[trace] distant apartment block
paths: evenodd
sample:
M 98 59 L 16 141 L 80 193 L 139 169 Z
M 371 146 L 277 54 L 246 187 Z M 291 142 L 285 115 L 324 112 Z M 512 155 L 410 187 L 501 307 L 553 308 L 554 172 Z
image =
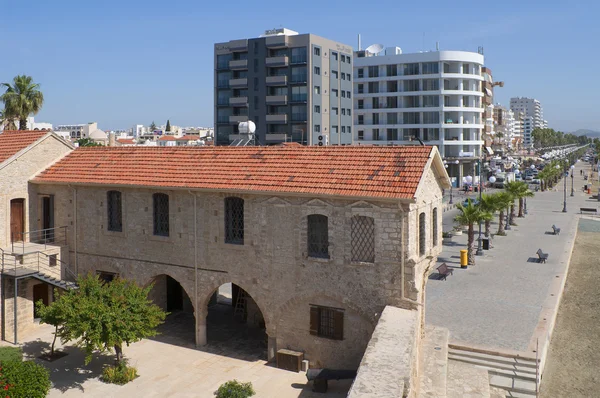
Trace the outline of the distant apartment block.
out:
M 352 143 L 352 50 L 350 46 L 310 34 L 302 34 L 286 29 L 272 29 L 257 38 L 240 39 L 222 43 L 216 43 L 214 47 L 214 65 L 215 137 L 217 145 L 228 145 L 239 137 L 238 124 L 251 119 L 256 125 L 256 142 L 259 146 L 286 142 L 295 142 L 307 145 L 346 145 Z
M 354 107 L 355 143 L 373 145 L 403 145 L 419 139 L 428 144 L 437 146 L 448 166 L 448 172 L 455 184 L 460 184 L 463 176 L 473 175 L 474 165 L 482 153 L 483 137 L 482 78 L 483 54 L 458 51 L 436 51 L 421 53 L 403 54 L 399 47 L 385 49 L 385 55 L 376 56 L 365 51 L 355 52 L 354 65 Z
M 510 108 L 514 113 L 520 112 L 524 114 L 523 123 L 523 145 L 526 147 L 531 147 L 533 143 L 531 134 L 535 128 L 547 128 L 547 123 L 543 118 L 543 109 L 540 101 L 532 98 L 520 97 L 516 97 L 510 99 Z

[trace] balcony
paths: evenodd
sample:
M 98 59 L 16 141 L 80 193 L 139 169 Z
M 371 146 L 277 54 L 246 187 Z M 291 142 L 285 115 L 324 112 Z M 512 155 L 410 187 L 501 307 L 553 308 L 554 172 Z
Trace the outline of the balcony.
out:
M 269 36 L 265 38 L 265 44 L 267 48 L 284 48 L 288 47 L 288 36 L 284 35 L 278 35 L 276 36 Z
M 246 115 L 231 115 L 233 116 L 229 116 L 229 123 L 238 123 L 248 121 L 248 116 Z
M 307 56 L 305 55 L 292 55 L 291 63 L 292 65 L 305 64 L 307 63 Z
M 248 85 L 248 79 L 246 78 L 238 78 L 236 79 L 230 79 L 229 82 L 229 86 L 232 88 L 246 88 Z
M 266 58 L 265 62 L 267 67 L 285 67 L 289 65 L 289 60 L 287 56 L 280 56 L 278 57 L 272 57 Z
M 287 140 L 287 134 L 285 133 L 267 133 L 265 137 L 265 140 L 270 143 L 286 142 Z
M 269 86 L 278 86 L 287 85 L 287 76 L 283 75 L 285 76 L 270 76 L 266 77 L 266 85 Z
M 292 75 L 291 78 L 291 84 L 307 84 L 307 76 L 306 74 L 302 74 L 300 75 Z
M 296 103 L 303 102 L 307 102 L 307 94 L 292 94 L 291 98 L 291 102 Z
M 287 99 L 287 95 L 274 95 L 270 96 L 266 96 L 266 104 L 269 105 L 287 105 L 288 100 Z
M 233 98 L 229 98 L 229 105 L 232 106 L 247 106 L 248 104 L 248 97 L 231 97 Z
M 248 64 L 247 59 L 242 59 L 244 60 L 233 60 L 229 61 L 229 68 L 233 70 L 239 70 L 248 69 Z
M 287 114 L 273 114 L 271 115 L 266 115 L 266 122 L 269 123 L 286 124 L 287 122 Z
M 293 113 L 292 116 L 292 122 L 299 122 L 306 123 L 307 121 L 307 114 L 305 113 Z
M 246 39 L 240 39 L 238 40 L 233 40 L 228 43 L 229 50 L 233 52 L 247 51 L 248 49 L 248 40 Z

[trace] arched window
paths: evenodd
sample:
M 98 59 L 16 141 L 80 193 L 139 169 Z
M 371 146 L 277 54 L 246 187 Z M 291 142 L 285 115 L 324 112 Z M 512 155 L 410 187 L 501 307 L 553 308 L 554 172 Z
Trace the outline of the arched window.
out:
M 426 236 L 425 213 L 423 212 L 419 214 L 419 253 L 420 255 L 424 255 L 426 251 Z
M 433 240 L 433 247 L 437 246 L 438 242 L 438 209 L 434 207 L 432 215 L 432 220 Z
M 307 219 L 307 242 L 308 256 L 319 258 L 329 258 L 328 245 L 328 217 L 323 215 L 316 214 L 312 215 L 309 215 Z
M 167 194 L 159 193 L 155 193 L 153 196 L 153 229 L 154 235 L 163 236 L 169 236 L 169 197 Z
M 107 226 L 109 231 L 122 232 L 122 205 L 121 192 L 112 190 L 107 192 Z
M 360 216 L 352 216 L 351 223 L 351 260 L 353 261 L 374 263 L 375 258 L 375 245 L 374 224 L 374 220 L 372 217 Z
M 237 244 L 244 245 L 244 201 L 242 198 L 234 197 L 227 197 L 225 200 L 225 243 Z

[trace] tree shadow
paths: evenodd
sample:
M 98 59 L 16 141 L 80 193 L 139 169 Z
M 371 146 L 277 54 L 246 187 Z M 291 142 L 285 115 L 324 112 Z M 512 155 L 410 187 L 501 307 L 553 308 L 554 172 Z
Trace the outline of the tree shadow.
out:
M 98 378 L 102 373 L 103 366 L 114 363 L 114 356 L 107 354 L 95 354 L 91 362 L 85 366 L 85 353 L 82 349 L 72 346 L 62 346 L 61 351 L 67 354 L 65 357 L 59 358 L 52 362 L 45 361 L 36 359 L 36 361 L 48 369 L 50 373 L 50 377 L 53 387 L 63 393 L 71 389 L 75 389 L 85 392 L 83 385 L 88 380 Z M 37 358 L 45 353 L 49 352 L 51 344 L 41 340 L 34 340 L 23 344 L 22 347 L 25 358 L 30 359 Z

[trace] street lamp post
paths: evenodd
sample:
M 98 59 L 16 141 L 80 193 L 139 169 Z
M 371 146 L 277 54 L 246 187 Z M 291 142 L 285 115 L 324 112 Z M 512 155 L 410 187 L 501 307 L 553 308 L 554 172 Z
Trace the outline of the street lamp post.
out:
M 574 170 L 575 166 L 573 165 L 570 167 L 571 171 L 571 195 L 569 196 L 573 197 L 574 195 Z
M 566 174 L 563 174 L 564 178 L 564 195 L 563 208 L 562 212 L 565 213 L 567 212 L 566 201 Z M 561 166 L 557 164 L 556 167 L 557 171 L 561 169 Z
M 450 197 L 449 204 L 453 204 L 453 185 L 451 180 Z M 449 166 L 447 162 L 445 160 L 444 162 L 444 166 L 447 170 Z
M 478 247 L 475 254 L 479 256 L 483 255 L 482 244 L 482 223 L 480 219 L 478 227 Z M 481 167 L 481 158 L 479 158 L 477 163 L 478 167 L 478 171 L 479 179 L 478 183 L 479 187 L 479 202 L 481 205 L 482 199 L 482 190 Z

